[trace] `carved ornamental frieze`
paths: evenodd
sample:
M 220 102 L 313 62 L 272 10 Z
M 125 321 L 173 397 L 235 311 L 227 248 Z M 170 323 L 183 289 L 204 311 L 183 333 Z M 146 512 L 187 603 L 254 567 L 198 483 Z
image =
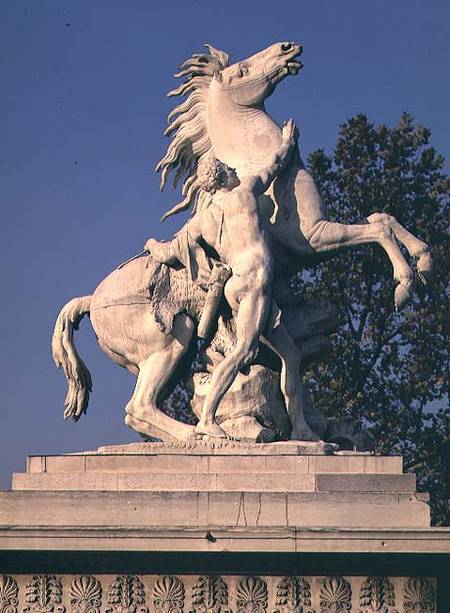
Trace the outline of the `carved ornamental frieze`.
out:
M 404 586 L 403 601 L 404 613 L 429 613 L 435 611 L 435 590 L 430 581 L 424 578 L 410 578 Z
M 320 603 L 320 613 L 344 613 L 351 610 L 352 592 L 350 583 L 341 577 L 332 577 L 323 579 L 319 597 Z
M 237 596 L 236 600 L 237 608 L 237 613 L 266 613 L 268 604 L 268 592 L 266 582 L 258 577 L 245 577 L 240 580 L 237 589 Z
M 148 609 L 145 605 L 145 589 L 143 584 L 137 576 L 133 575 L 123 575 L 117 577 L 108 590 L 108 605 L 104 613 L 148 613 Z
M 185 591 L 183 582 L 178 577 L 172 576 L 163 576 L 156 581 L 153 590 L 153 603 L 155 613 L 184 613 L 184 609 Z
M 74 579 L 70 587 L 71 607 L 72 613 L 100 613 L 102 600 L 102 587 L 100 581 L 94 577 L 84 575 Z
M 228 587 L 225 581 L 219 576 L 200 576 L 194 584 L 192 588 L 192 613 L 232 613 L 228 606 Z
M 18 599 L 18 586 L 17 581 L 9 576 L 5 575 L 0 575 L 0 613 L 17 613 Z
M 0 575 L 0 613 L 370 613 L 438 613 L 436 598 L 437 590 L 436 579 L 427 577 L 335 576 L 293 576 L 277 577 L 273 576 L 165 575 L 50 575 Z M 446 609 L 440 609 L 439 613 L 446 613 Z
M 47 575 L 34 575 L 27 583 L 25 587 L 25 600 L 26 604 L 23 609 L 23 613 L 65 613 L 65 608 L 62 603 L 63 590 L 61 580 L 55 576 Z
M 360 596 L 360 605 L 361 609 L 359 613 L 398 613 L 397 609 L 394 608 L 396 603 L 395 596 L 395 591 L 393 583 L 386 577 L 368 577 L 361 587 Z
M 309 613 L 311 604 L 311 594 L 310 585 L 303 577 L 285 577 L 278 585 L 276 591 L 276 597 L 275 604 L 278 608 L 273 613 Z

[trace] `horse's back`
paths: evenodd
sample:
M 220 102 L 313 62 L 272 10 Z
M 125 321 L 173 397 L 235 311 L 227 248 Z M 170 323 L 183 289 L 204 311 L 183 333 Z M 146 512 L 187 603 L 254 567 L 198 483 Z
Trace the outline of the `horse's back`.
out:
M 116 361 L 120 362 L 114 355 L 129 356 L 130 362 L 139 363 L 134 353 L 139 344 L 148 345 L 151 339 L 147 337 L 152 328 L 151 324 L 150 293 L 149 289 L 151 258 L 142 257 L 136 259 L 113 271 L 101 282 L 92 295 L 90 307 L 90 316 L 92 325 L 102 348 Z
M 154 266 L 152 259 L 147 256 L 138 258 L 129 262 L 123 266 L 115 269 L 100 283 L 94 292 L 91 301 L 91 309 L 114 306 L 117 305 L 144 304 L 149 302 L 149 285 Z
M 134 372 L 139 364 L 167 343 L 166 335 L 162 333 L 156 322 L 152 305 L 152 288 L 161 265 L 148 256 L 138 258 L 113 271 L 101 282 L 92 295 L 90 306 L 90 314 L 91 322 L 101 347 L 114 361 Z

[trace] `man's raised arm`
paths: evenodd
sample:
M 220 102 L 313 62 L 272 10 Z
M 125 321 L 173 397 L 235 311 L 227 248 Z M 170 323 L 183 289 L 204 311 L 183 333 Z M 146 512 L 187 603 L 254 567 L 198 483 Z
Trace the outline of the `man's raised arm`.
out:
M 178 262 L 184 266 L 187 267 L 186 257 L 187 253 L 183 246 L 184 245 L 191 247 L 202 238 L 201 225 L 201 217 L 202 213 L 199 213 L 186 223 L 174 236 L 170 241 L 159 241 L 153 238 L 149 238 L 145 244 L 144 250 L 153 256 L 159 262 L 169 265 L 173 265 Z
M 294 146 L 296 145 L 298 137 L 298 131 L 294 122 L 291 118 L 284 125 L 282 129 L 282 143 L 279 149 L 267 167 L 261 169 L 255 179 L 253 190 L 256 196 L 263 194 L 269 187 L 274 179 L 284 170 L 289 160 Z

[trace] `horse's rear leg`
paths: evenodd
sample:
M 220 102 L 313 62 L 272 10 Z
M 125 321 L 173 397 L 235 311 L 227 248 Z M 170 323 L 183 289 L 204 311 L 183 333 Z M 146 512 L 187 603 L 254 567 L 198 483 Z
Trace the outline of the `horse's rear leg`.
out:
M 134 393 L 126 407 L 126 414 L 125 423 L 140 433 L 166 440 L 188 440 L 194 436 L 194 427 L 177 421 L 164 413 L 157 407 L 158 395 L 171 376 L 179 360 L 186 350 L 192 337 L 194 326 L 193 321 L 184 314 L 180 314 L 175 318 L 172 334 L 167 336 L 160 332 L 161 336 L 155 344 L 155 350 L 149 357 L 139 364 L 139 373 Z

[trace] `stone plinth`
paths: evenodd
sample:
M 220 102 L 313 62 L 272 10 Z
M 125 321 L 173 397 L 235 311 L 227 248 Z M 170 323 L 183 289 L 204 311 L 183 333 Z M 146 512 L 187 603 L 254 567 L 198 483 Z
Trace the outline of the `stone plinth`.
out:
M 98 452 L 60 456 L 36 456 L 28 458 L 27 473 L 13 475 L 13 490 L 1 497 L 6 521 L 29 525 L 66 526 L 68 517 L 76 513 L 77 527 L 131 527 L 146 526 L 195 529 L 199 527 L 235 527 L 368 528 L 372 529 L 401 528 L 419 529 L 429 527 L 429 509 L 426 495 L 415 493 L 415 476 L 402 473 L 401 459 L 360 454 L 344 455 L 299 455 L 299 444 L 282 443 L 273 445 L 231 446 L 214 448 L 178 448 L 156 443 L 154 453 L 148 453 L 148 444 L 102 449 Z M 56 511 L 48 515 L 48 504 Z
M 0 492 L 0 548 L 6 562 L 0 568 L 25 593 L 37 575 L 59 581 L 62 607 L 74 591 L 96 585 L 101 590 L 105 607 L 115 581 L 126 582 L 137 573 L 145 594 L 145 607 L 153 608 L 159 584 L 182 590 L 186 611 L 195 611 L 196 585 L 225 573 L 229 602 L 221 604 L 232 611 L 244 610 L 242 590 L 255 590 L 264 596 L 259 613 L 282 611 L 281 596 L 283 580 L 300 598 L 301 585 L 309 585 L 310 596 L 293 607 L 297 611 L 321 612 L 322 595 L 335 590 L 346 595 L 352 611 L 359 611 L 365 593 L 376 588 L 387 590 L 399 613 L 405 611 L 406 594 L 415 589 L 433 599 L 440 586 L 441 561 L 449 559 L 449 529 L 430 528 L 427 495 L 416 493 L 415 475 L 403 473 L 401 457 L 382 457 L 363 453 L 335 452 L 332 447 L 289 442 L 263 445 L 228 444 L 185 446 L 146 443 L 103 448 L 96 451 L 55 456 L 29 456 L 25 472 L 13 475 L 11 491 Z M 300 583 L 296 593 L 292 581 Z

